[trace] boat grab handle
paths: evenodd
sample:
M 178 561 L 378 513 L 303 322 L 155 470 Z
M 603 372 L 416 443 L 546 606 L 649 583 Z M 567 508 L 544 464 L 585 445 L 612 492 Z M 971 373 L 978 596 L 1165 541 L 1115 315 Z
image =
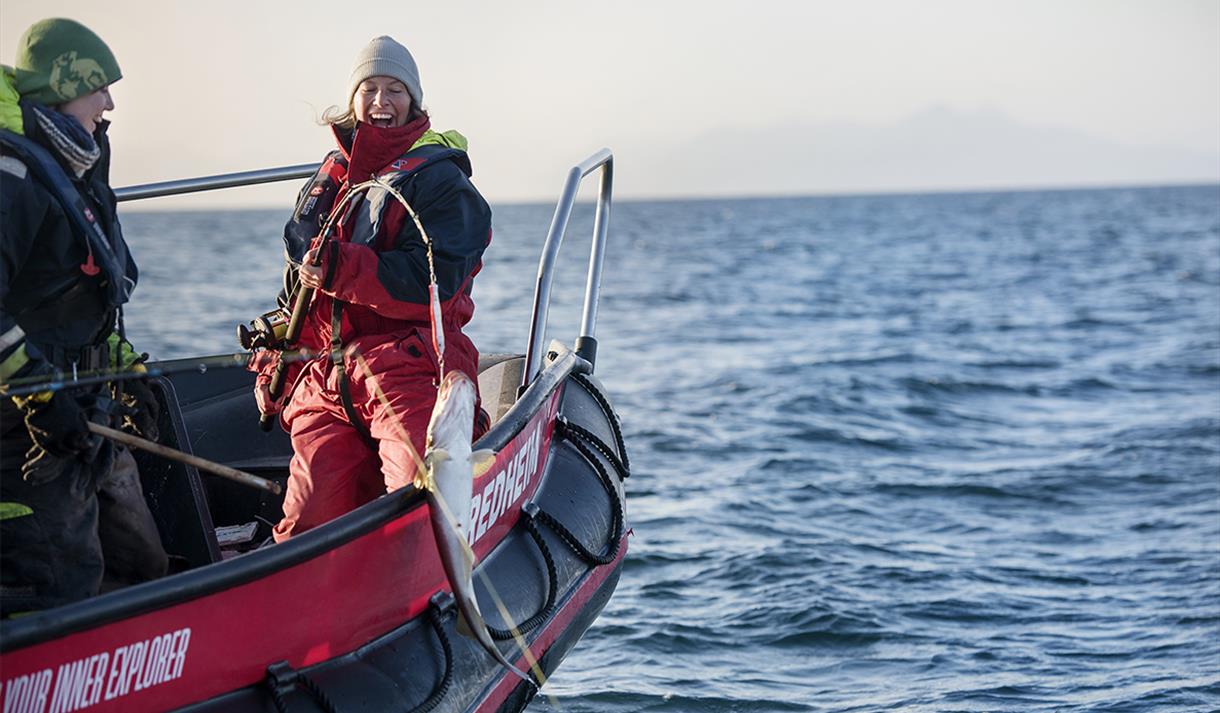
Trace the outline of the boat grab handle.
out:
M 594 334 L 603 265 L 603 258 L 610 214 L 613 177 L 613 153 L 607 148 L 603 148 L 569 170 L 544 245 L 539 264 L 530 330 L 521 385 L 522 392 L 539 373 L 543 354 L 554 268 L 581 181 L 586 176 L 600 168 L 600 179 L 580 331 L 575 343 L 576 353 L 592 366 L 595 362 L 597 345 Z

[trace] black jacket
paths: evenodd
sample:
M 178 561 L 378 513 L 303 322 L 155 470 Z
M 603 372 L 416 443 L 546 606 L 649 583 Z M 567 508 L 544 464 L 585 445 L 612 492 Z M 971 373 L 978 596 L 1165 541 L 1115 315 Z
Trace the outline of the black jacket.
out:
M 139 275 L 127 248 L 116 216 L 116 198 L 109 185 L 109 144 L 105 133 L 109 122 L 102 122 L 94 137 L 102 151 L 99 160 L 77 179 L 41 130 L 30 107 L 23 105 L 25 137 L 49 151 L 60 163 L 60 169 L 101 231 L 93 238 L 106 240 L 116 259 L 107 271 L 100 260 L 90 258 L 97 252 L 64 203 L 10 142 L 0 142 L 0 374 L 5 379 L 39 371 L 48 365 L 65 371 L 93 346 L 103 343 L 115 328 L 118 308 Z M 117 297 L 111 283 L 123 280 L 122 296 Z M 121 268 L 122 275 L 109 274 Z

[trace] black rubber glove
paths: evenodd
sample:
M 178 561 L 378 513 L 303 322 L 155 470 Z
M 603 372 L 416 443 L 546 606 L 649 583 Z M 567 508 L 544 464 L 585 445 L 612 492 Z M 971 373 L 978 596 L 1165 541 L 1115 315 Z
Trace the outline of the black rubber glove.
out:
M 33 485 L 41 485 L 52 481 L 69 470 L 74 459 L 73 457 L 62 457 L 54 455 L 37 445 L 32 445 L 27 451 L 25 460 L 21 468 L 22 479 Z
M 90 447 L 90 433 L 87 428 L 85 415 L 77 401 L 70 395 L 62 391 L 56 391 L 48 402 L 39 402 L 34 399 L 27 400 L 22 406 L 25 413 L 24 420 L 28 431 L 35 444 L 52 455 L 61 457 L 74 456 Z
M 129 410 L 123 420 L 123 429 L 149 440 L 156 441 L 159 436 L 159 426 L 160 406 L 150 385 L 144 379 L 132 379 L 122 383 L 122 394 L 119 402 Z

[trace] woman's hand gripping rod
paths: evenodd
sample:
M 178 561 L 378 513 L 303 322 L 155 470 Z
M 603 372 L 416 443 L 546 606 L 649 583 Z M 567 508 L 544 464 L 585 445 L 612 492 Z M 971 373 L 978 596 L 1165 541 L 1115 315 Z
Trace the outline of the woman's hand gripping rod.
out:
M 284 344 L 288 347 L 293 346 L 299 338 L 303 324 L 314 290 L 310 288 L 298 287 L 293 308 L 284 338 Z M 273 401 L 280 399 L 284 392 L 289 362 L 282 351 L 268 387 L 268 392 Z M 259 427 L 265 432 L 269 432 L 277 415 L 264 413 L 260 415 Z M 320 252 L 315 257 L 315 266 L 321 263 Z

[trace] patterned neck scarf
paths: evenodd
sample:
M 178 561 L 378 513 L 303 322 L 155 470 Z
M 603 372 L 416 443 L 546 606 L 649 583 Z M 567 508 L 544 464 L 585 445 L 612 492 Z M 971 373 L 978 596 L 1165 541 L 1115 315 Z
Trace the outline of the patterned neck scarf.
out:
M 98 161 L 102 150 L 74 117 L 53 110 L 38 104 L 32 104 L 33 113 L 45 138 L 73 172 L 78 179 Z

